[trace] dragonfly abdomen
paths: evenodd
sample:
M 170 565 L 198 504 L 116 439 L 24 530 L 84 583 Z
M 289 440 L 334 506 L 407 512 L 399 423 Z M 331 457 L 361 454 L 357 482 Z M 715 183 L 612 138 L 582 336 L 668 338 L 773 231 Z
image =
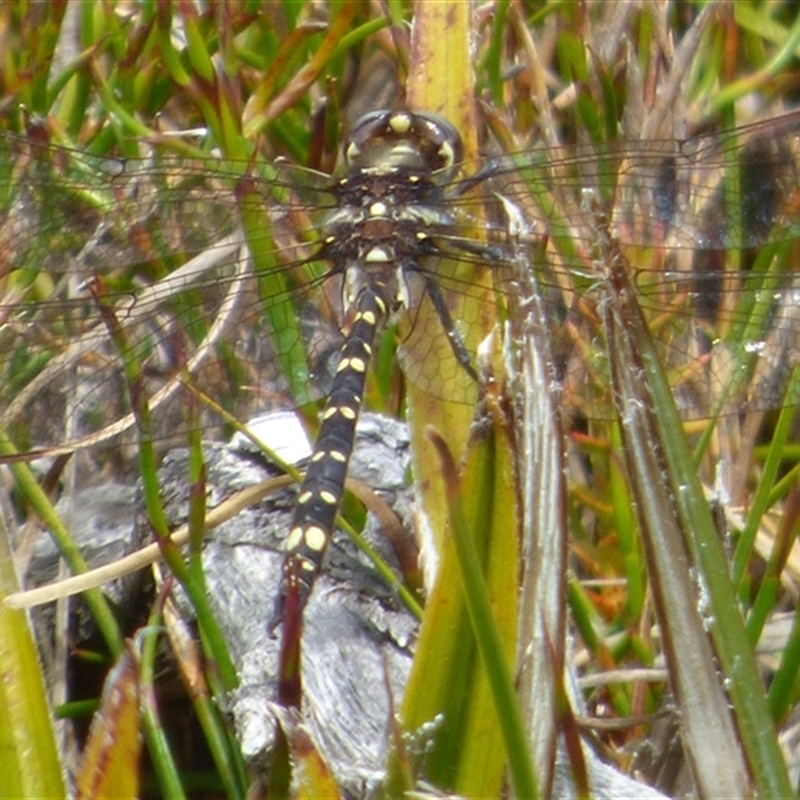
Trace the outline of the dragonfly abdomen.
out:
M 287 543 L 283 593 L 297 591 L 301 609 L 309 594 L 315 577 L 321 566 L 341 500 L 354 441 L 356 425 L 361 406 L 366 376 L 376 332 L 386 315 L 386 304 L 373 288 L 365 287 L 356 299 L 353 326 L 342 348 L 342 353 L 329 398 L 326 404 L 318 437 L 299 495 Z

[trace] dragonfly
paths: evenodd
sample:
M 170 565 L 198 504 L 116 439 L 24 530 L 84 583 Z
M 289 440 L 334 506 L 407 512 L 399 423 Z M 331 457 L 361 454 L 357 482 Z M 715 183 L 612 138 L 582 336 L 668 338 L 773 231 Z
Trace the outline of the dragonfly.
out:
M 547 309 L 566 413 L 581 421 L 614 417 L 594 293 L 604 277 L 596 246 L 599 217 L 629 258 L 639 299 L 687 420 L 763 411 L 788 402 L 781 387 L 800 349 L 792 244 L 800 235 L 796 170 L 800 113 L 683 140 L 593 143 L 488 156 L 476 164 L 464 163 L 459 136 L 450 124 L 431 114 L 379 111 L 358 120 L 344 144 L 346 170 L 338 177 L 283 163 L 185 157 L 152 145 L 139 160 L 97 156 L 52 145 L 42 134 L 0 135 L 0 432 L 5 460 L 81 453 L 90 474 L 118 465 L 135 440 L 135 418 L 126 395 L 124 365 L 134 360 L 164 448 L 182 441 L 187 387 L 209 394 L 236 415 L 245 407 L 302 403 L 331 392 L 288 540 L 280 607 L 298 623 L 326 548 L 341 496 L 374 338 L 384 328 L 408 380 L 430 393 L 474 399 L 476 330 L 484 318 L 513 314 L 518 243 L 509 244 L 502 203 L 510 200 L 527 220 L 526 249 Z M 717 364 L 728 354 L 729 378 Z

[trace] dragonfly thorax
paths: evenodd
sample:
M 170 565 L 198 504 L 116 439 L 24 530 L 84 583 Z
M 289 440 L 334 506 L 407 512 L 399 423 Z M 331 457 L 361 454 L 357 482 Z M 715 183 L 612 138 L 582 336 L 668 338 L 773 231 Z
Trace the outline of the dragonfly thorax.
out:
M 362 118 L 349 137 L 346 148 L 348 171 L 331 189 L 338 204 L 323 223 L 323 246 L 317 255 L 335 265 L 335 271 L 343 271 L 343 306 L 345 310 L 353 308 L 360 293 L 367 287 L 381 298 L 389 314 L 410 305 L 410 293 L 407 283 L 407 273 L 419 272 L 421 259 L 437 252 L 435 237 L 453 230 L 454 223 L 443 203 L 443 185 L 452 178 L 455 158 L 460 158 L 462 148 L 457 132 L 445 121 L 431 115 L 381 111 Z

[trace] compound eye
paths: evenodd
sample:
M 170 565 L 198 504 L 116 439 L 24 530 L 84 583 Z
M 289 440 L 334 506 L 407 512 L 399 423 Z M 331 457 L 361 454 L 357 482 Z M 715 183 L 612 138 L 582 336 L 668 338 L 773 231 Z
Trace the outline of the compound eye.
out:
M 463 143 L 457 130 L 449 121 L 437 115 L 426 113 L 414 114 L 416 124 L 426 140 L 436 147 L 435 156 L 439 161 L 438 169 L 446 169 L 461 163 L 463 159 Z

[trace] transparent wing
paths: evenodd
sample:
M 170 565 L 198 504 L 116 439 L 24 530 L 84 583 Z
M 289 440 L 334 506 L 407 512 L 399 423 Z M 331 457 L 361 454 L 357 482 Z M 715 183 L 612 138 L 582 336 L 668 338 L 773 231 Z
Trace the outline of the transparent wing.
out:
M 316 247 L 313 218 L 331 206 L 327 176 L 286 166 L 258 171 L 253 164 L 167 157 L 147 162 L 101 158 L 5 135 L 0 138 L 0 250 L 2 285 L 0 304 L 0 425 L 18 448 L 49 453 L 105 443 L 116 445 L 135 434 L 122 371 L 121 347 L 140 364 L 160 436 L 178 441 L 185 426 L 186 384 L 206 392 L 231 413 L 277 403 L 280 395 L 309 387 L 307 378 L 339 339 L 335 316 L 320 284 L 328 266 L 308 260 Z M 124 340 L 111 341 L 109 318 L 117 322 Z
M 488 160 L 479 172 L 450 187 L 454 215 L 472 220 L 478 203 L 486 208 L 490 261 L 505 262 L 505 222 L 495 194 L 506 196 L 525 214 L 530 230 L 529 256 L 532 269 L 536 269 L 552 323 L 558 373 L 563 381 L 568 405 L 587 418 L 614 416 L 605 381 L 607 356 L 597 307 L 605 274 L 600 242 L 605 234 L 617 239 L 633 273 L 642 305 L 687 419 L 773 408 L 795 400 L 784 395 L 784 382 L 800 351 L 797 315 L 796 244 L 800 230 L 797 199 L 800 113 L 728 131 L 680 141 L 623 142 L 520 153 Z M 500 278 L 501 295 L 509 290 Z

